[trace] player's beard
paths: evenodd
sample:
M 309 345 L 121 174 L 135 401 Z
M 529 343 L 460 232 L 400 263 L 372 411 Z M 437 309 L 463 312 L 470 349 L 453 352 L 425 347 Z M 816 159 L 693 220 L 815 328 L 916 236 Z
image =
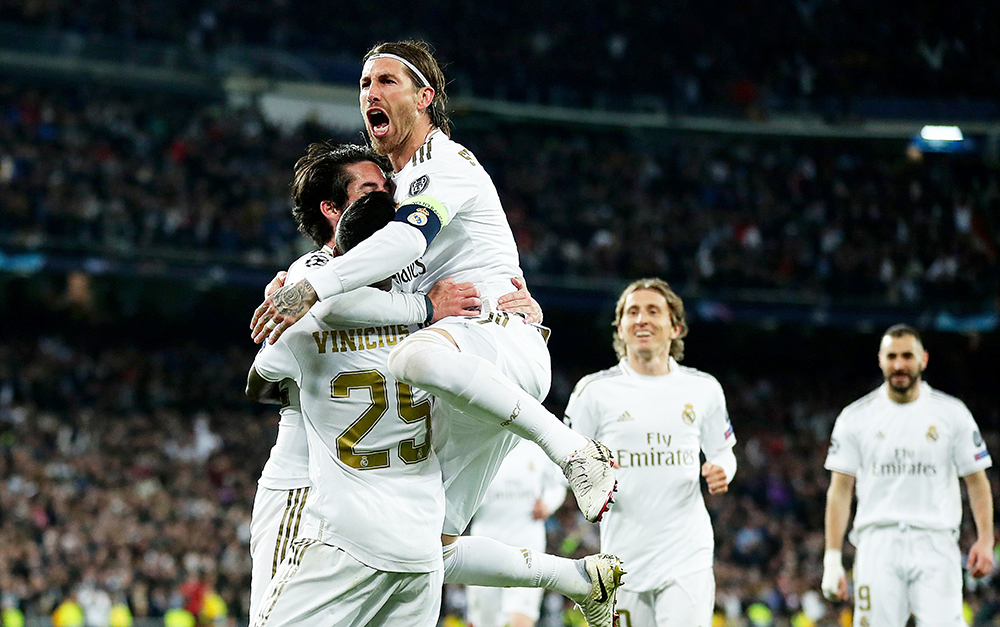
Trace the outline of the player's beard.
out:
M 915 372 L 899 371 L 893 372 L 886 378 L 886 382 L 893 391 L 899 394 L 904 394 L 910 390 L 921 382 L 922 371 L 918 370 Z M 893 377 L 898 375 L 907 375 L 907 383 L 901 386 L 893 383 Z
M 405 110 L 390 118 L 390 126 L 391 132 L 387 137 L 374 137 L 369 126 L 368 132 L 373 148 L 380 155 L 390 157 L 406 143 L 412 132 L 417 116 L 416 111 Z

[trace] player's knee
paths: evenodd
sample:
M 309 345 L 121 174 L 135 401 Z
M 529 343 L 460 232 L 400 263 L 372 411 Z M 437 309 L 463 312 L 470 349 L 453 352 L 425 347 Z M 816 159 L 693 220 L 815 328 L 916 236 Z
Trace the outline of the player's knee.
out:
M 416 387 L 425 388 L 433 387 L 440 377 L 441 355 L 453 352 L 447 345 L 444 339 L 439 340 L 434 334 L 420 333 L 411 336 L 406 339 L 390 353 L 387 363 L 390 373 L 399 381 Z

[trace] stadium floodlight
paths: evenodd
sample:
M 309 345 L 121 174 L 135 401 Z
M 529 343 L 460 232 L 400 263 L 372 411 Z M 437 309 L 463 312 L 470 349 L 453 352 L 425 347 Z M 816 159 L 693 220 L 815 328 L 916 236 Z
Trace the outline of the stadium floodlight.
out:
M 970 137 L 966 137 L 958 126 L 935 125 L 925 125 L 914 137 L 908 149 L 910 151 L 917 151 L 921 154 L 926 153 L 946 153 L 956 154 L 974 152 L 977 143 Z
M 961 129 L 957 126 L 925 125 L 920 132 L 921 138 L 928 141 L 940 141 L 959 142 L 963 141 L 964 137 Z

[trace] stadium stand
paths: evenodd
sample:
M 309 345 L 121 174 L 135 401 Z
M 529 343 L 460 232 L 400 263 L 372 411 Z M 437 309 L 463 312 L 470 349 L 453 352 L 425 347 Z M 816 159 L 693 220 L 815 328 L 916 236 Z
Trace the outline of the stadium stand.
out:
M 224 80 L 233 49 L 276 77 L 355 84 L 359 57 L 375 39 L 426 36 L 446 62 L 452 95 L 599 111 L 631 110 L 763 123 L 780 113 L 842 124 L 830 135 L 673 131 L 565 122 L 554 124 L 456 112 L 456 135 L 487 166 L 503 199 L 529 281 L 546 310 L 555 372 L 548 406 L 558 414 L 579 377 L 610 364 L 610 300 L 623 282 L 641 275 L 663 276 L 686 298 L 692 325 L 687 362 L 719 376 L 739 438 L 739 474 L 726 498 L 707 500 L 715 524 L 719 619 L 723 625 L 841 625 L 841 609 L 818 596 L 823 554 L 823 508 L 829 476 L 821 467 L 837 410 L 877 384 L 874 332 L 902 319 L 929 330 L 930 383 L 968 403 L 993 452 L 1000 450 L 1000 412 L 994 398 L 1000 302 L 1000 135 L 976 137 L 965 154 L 920 153 L 899 135 L 873 140 L 853 137 L 868 117 L 1000 120 L 999 4 L 956 0 L 945 15 L 935 3 L 799 0 L 783 3 L 625 3 L 610 12 L 592 2 L 492 5 L 436 0 L 425 7 L 349 2 L 338 8 L 352 19 L 319 20 L 286 0 L 207 2 L 0 1 L 0 46 L 139 66 L 145 63 Z M 238 102 L 216 89 L 191 93 L 163 84 L 30 75 L 0 63 L 0 461 L 0 609 L 4 627 L 87 624 L 94 627 L 244 625 L 249 591 L 248 524 L 257 476 L 273 440 L 277 413 L 251 405 L 241 392 L 253 353 L 243 329 L 267 279 L 309 247 L 288 218 L 291 167 L 311 140 L 362 141 L 361 135 L 310 121 L 294 127 L 275 125 L 254 97 Z M 598 550 L 598 535 L 569 502 L 548 521 L 549 551 L 578 557 Z M 966 590 L 975 625 L 997 624 L 1000 582 L 994 575 Z M 575 620 L 558 598 L 542 614 L 546 626 Z M 452 587 L 444 597 L 450 625 L 461 615 L 462 592 Z M 975 534 L 967 510 L 961 547 Z

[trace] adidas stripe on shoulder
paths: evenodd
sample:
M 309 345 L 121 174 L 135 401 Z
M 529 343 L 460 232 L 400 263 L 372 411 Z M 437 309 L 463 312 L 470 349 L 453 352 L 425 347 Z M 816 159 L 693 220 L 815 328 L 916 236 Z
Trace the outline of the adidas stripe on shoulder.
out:
M 610 368 L 585 376 L 576 385 L 573 392 L 574 395 L 580 395 L 587 386 L 596 381 L 625 375 L 624 371 L 618 363 Z

